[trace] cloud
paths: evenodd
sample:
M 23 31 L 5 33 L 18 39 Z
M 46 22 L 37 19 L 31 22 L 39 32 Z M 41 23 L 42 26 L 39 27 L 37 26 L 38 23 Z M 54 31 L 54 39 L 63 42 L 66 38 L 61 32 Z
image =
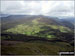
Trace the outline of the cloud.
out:
M 41 15 L 54 16 L 74 16 L 74 1 L 1 1 L 1 12 L 7 14 L 20 14 L 33 15 Z

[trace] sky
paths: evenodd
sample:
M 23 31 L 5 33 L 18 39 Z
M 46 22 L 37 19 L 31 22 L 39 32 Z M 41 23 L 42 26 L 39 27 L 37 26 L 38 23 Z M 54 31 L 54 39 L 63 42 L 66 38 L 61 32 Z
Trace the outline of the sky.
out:
M 25 15 L 39 15 L 52 16 L 74 16 L 74 1 L 1 1 L 1 11 L 0 12 L 6 14 L 13 14 L 16 15 L 14 14 Z

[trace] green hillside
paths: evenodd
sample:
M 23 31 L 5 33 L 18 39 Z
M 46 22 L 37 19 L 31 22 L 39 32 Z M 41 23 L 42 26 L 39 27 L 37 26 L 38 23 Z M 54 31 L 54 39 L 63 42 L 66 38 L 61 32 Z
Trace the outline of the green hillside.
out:
M 34 19 L 30 22 L 32 23 L 26 23 L 18 25 L 13 28 L 11 28 L 5 31 L 6 32 L 10 32 L 16 34 L 24 34 L 30 36 L 37 36 L 41 37 L 54 38 L 57 36 L 52 33 L 54 33 L 59 34 L 60 32 L 63 33 L 67 33 L 72 31 L 68 28 L 60 25 L 56 25 L 52 24 L 54 25 L 48 24 L 48 21 L 47 23 L 43 22 L 40 22 L 40 20 L 45 20 L 41 18 L 36 18 L 38 19 Z M 47 19 L 46 18 L 46 20 L 47 20 Z
M 56 21 L 57 19 L 56 20 L 52 18 L 49 18 L 42 16 L 41 17 L 39 16 L 32 17 L 34 16 L 30 17 L 26 19 L 25 17 L 21 19 L 21 18 L 13 20 L 13 23 L 12 20 L 8 21 L 10 20 L 5 21 L 10 23 L 6 23 L 0 26 L 5 29 L 2 29 L 1 36 L 1 41 L 2 39 L 1 43 L 1 47 L 2 45 L 1 51 L 3 55 L 10 55 L 8 54 L 12 55 L 14 54 L 17 55 L 25 55 L 23 54 L 28 55 L 54 55 L 59 54 L 59 52 L 63 51 L 63 52 L 67 51 L 68 52 L 74 51 L 74 46 L 73 48 L 74 44 L 74 34 L 72 30 L 65 26 L 61 25 L 61 23 Z M 11 18 L 10 16 L 9 20 Z M 3 24 L 5 22 L 4 20 Z

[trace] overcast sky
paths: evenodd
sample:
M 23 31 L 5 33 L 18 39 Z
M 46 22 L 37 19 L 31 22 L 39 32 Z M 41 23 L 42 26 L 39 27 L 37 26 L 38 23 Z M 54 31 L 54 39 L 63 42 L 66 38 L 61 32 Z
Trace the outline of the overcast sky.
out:
M 19 14 L 32 15 L 41 15 L 54 16 L 74 16 L 74 1 L 1 1 L 1 13 L 8 14 Z

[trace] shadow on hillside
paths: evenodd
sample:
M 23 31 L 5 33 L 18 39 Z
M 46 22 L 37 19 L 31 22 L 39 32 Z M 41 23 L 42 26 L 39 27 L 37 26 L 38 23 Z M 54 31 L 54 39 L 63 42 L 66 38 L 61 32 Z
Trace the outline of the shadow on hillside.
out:
M 43 39 L 43 37 L 33 36 L 29 36 L 22 34 L 16 34 L 8 33 L 10 34 L 4 33 L 2 34 L 1 35 L 1 39 L 4 40 L 10 40 L 14 41 L 12 40 L 17 41 L 26 41 L 24 42 L 33 41 L 40 41 L 53 42 L 59 42 L 60 41 L 61 42 L 63 40 L 55 39 L 57 38 L 51 39 L 47 40 L 49 39 L 44 37 Z
M 5 40 L 18 41 L 30 42 L 37 41 L 50 42 L 67 42 L 74 46 L 74 34 L 72 33 L 66 33 L 56 32 L 58 33 L 53 33 L 55 34 L 51 33 L 57 37 L 50 38 L 48 39 L 47 37 L 43 37 L 33 36 L 28 36 L 24 34 L 19 34 L 7 33 L 1 33 L 1 40 Z M 42 32 L 41 31 L 41 33 L 42 33 Z M 43 33 L 44 33 L 44 32 L 43 31 Z

